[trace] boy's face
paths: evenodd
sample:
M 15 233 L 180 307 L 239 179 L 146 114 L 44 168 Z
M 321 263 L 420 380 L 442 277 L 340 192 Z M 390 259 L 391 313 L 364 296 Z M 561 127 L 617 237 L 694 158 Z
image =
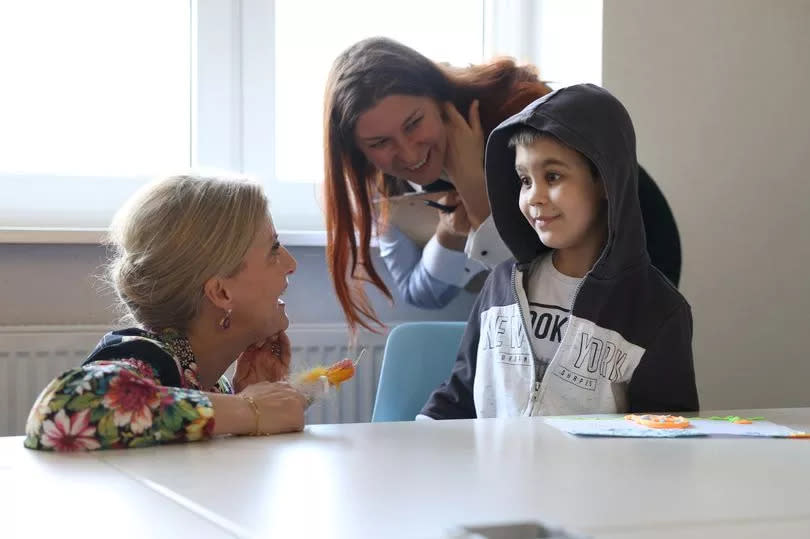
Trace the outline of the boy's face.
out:
M 522 213 L 535 230 L 544 245 L 557 250 L 576 249 L 598 241 L 602 241 L 606 224 L 606 207 L 603 183 L 593 176 L 587 161 L 581 154 L 550 137 L 542 136 L 528 145 L 518 145 L 516 149 L 515 168 L 521 183 L 519 206 Z

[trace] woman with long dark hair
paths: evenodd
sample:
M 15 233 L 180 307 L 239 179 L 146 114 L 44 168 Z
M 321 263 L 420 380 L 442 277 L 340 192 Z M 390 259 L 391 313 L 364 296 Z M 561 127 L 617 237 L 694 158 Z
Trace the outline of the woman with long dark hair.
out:
M 362 288 L 367 281 L 391 299 L 391 294 L 371 261 L 370 248 L 375 229 L 379 240 L 381 254 L 402 296 L 411 304 L 431 309 L 445 306 L 474 275 L 511 257 L 491 221 L 483 170 L 484 145 L 490 132 L 502 121 L 551 91 L 532 66 L 518 66 L 512 59 L 502 58 L 461 69 L 434 62 L 412 49 L 388 38 L 370 38 L 350 46 L 334 62 L 325 91 L 324 130 L 325 197 L 327 234 L 327 262 L 339 301 L 352 330 L 360 326 L 371 329 L 382 325 Z M 453 190 L 441 201 L 456 210 L 441 213 L 435 234 L 421 252 L 411 240 L 386 221 L 385 199 L 408 191 L 435 188 L 437 180 L 447 182 Z M 654 263 L 677 285 L 680 269 L 680 248 L 675 224 L 664 197 L 646 173 L 640 170 L 639 187 L 648 245 Z

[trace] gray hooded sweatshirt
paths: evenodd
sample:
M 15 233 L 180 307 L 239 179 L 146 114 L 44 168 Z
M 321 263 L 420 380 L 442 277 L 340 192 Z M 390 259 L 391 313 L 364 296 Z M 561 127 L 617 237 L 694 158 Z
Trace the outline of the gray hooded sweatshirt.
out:
M 549 93 L 499 125 L 488 138 L 485 167 L 489 200 L 496 228 L 515 258 L 493 270 L 473 307 L 452 374 L 431 396 L 420 414 L 436 419 L 600 413 L 697 411 L 698 405 L 692 354 L 692 319 L 690 305 L 672 284 L 649 262 L 637 191 L 638 170 L 634 130 L 626 108 L 606 90 L 593 85 L 577 85 Z M 512 134 L 524 125 L 549 134 L 594 162 L 606 189 L 608 208 L 608 238 L 599 258 L 580 284 L 560 343 L 547 368 L 542 368 L 531 350 L 527 295 L 521 283 L 533 260 L 549 252 L 518 208 L 520 185 L 515 169 L 515 153 L 507 144 Z

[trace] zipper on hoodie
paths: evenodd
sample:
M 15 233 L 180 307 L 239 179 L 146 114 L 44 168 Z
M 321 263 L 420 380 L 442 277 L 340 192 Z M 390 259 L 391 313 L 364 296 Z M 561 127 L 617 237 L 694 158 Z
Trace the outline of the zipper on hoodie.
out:
M 582 279 L 578 284 L 575 290 L 574 296 L 573 300 L 571 304 L 571 309 L 569 317 L 569 323 L 567 323 L 560 342 L 560 346 L 565 341 L 570 325 L 570 318 L 573 317 L 575 303 L 578 296 L 581 288 L 586 279 L 590 273 L 590 270 Z M 553 357 L 546 368 L 546 372 L 548 371 L 557 356 L 559 352 L 559 346 Z M 536 384 L 536 392 L 538 393 L 537 398 L 540 399 L 539 390 L 540 383 L 539 380 Z
M 511 276 L 513 296 L 516 305 L 517 305 L 525 335 L 527 340 L 528 346 L 532 359 L 533 383 L 533 388 L 530 397 L 530 414 L 534 407 L 534 404 L 537 400 L 541 383 L 538 377 L 537 368 L 537 362 L 531 342 L 531 328 L 527 326 L 525 316 L 519 300 L 516 279 L 516 265 L 512 267 L 512 274 Z
M 533 375 L 534 377 L 533 389 L 530 398 L 531 405 L 530 414 L 533 411 L 535 403 L 539 400 L 540 396 L 541 381 L 538 376 L 537 366 L 537 362 L 531 342 L 531 334 L 527 329 L 525 317 L 519 301 L 517 289 L 516 276 L 516 264 L 512 269 L 512 274 L 511 276 L 514 300 L 518 308 L 532 358 Z M 575 303 L 581 289 L 590 272 L 590 269 L 580 281 L 577 286 L 571 306 L 570 316 L 573 316 Z M 559 346 L 554 355 L 546 367 L 545 371 L 548 371 L 558 354 L 559 350 Z M 571 323 L 567 324 L 560 343 L 561 345 L 565 340 Z

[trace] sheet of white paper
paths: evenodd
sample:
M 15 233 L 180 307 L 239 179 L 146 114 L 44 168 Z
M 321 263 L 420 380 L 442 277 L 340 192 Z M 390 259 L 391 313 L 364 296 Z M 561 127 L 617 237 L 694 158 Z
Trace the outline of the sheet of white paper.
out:
M 702 419 L 690 420 L 690 427 L 683 429 L 658 429 L 642 426 L 626 419 L 622 416 L 604 416 L 550 417 L 543 418 L 546 423 L 568 433 L 583 436 L 632 437 L 653 437 L 660 438 L 708 436 L 719 437 L 786 437 L 796 432 L 790 428 L 767 421 L 759 420 L 754 421 L 750 424 L 738 424 L 721 420 L 706 420 Z

